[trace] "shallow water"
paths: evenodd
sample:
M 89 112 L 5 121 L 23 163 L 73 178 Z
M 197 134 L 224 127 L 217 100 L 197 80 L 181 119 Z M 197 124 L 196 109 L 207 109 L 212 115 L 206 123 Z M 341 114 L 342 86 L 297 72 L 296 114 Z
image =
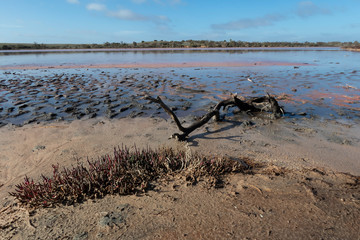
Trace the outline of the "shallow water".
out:
M 240 48 L 236 49 L 198 49 L 194 50 L 178 49 L 168 50 L 170 49 L 159 49 L 155 50 L 147 49 L 140 50 L 124 49 L 116 51 L 107 49 L 82 51 L 70 50 L 66 51 L 62 50 L 48 50 L 44 51 L 38 50 L 16 51 L 0 51 L 0 67 L 21 66 L 38 65 L 36 66 L 69 65 L 111 64 L 148 63 L 172 63 L 195 62 L 252 62 L 261 61 L 266 62 L 270 61 L 285 62 L 312 63 L 317 60 L 322 59 L 328 61 L 340 61 L 333 58 L 337 59 L 345 53 L 337 48 L 271 48 L 267 49 L 261 48 Z M 347 55 L 351 52 L 345 52 Z
M 304 66 L 275 66 L 183 68 L 102 68 L 10 70 L 0 70 L 0 125 L 11 123 L 20 125 L 32 122 L 66 120 L 104 116 L 111 118 L 146 116 L 165 116 L 161 108 L 140 98 L 144 95 L 163 96 L 163 100 L 181 116 L 191 115 L 198 116 L 204 113 L 218 101 L 228 97 L 230 93 L 237 92 L 239 96 L 260 96 L 269 93 L 275 95 L 288 113 L 287 118 L 305 117 L 358 121 L 360 114 L 360 53 L 344 51 L 334 48 L 317 50 L 302 49 L 292 50 L 210 50 L 182 51 L 178 50 L 101 52 L 35 53 L 0 55 L 0 66 L 29 65 L 60 65 L 135 63 L 201 62 L 237 62 L 256 61 L 308 63 Z

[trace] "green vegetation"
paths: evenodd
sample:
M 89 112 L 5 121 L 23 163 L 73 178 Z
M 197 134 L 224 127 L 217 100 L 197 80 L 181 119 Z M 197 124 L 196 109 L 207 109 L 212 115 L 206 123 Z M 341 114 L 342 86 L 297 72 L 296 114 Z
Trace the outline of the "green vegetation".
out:
M 167 41 L 159 40 L 127 43 L 121 42 L 106 42 L 102 44 L 55 44 L 23 43 L 0 43 L 0 50 L 12 50 L 35 49 L 84 49 L 119 48 L 214 48 L 237 47 L 332 47 L 355 48 L 360 48 L 360 43 L 356 41 L 354 42 L 279 42 L 257 42 L 235 41 L 230 39 L 228 42 L 227 40 L 221 41 L 197 40 Z
M 345 48 L 343 49 L 352 49 L 359 50 L 360 48 L 360 43 L 357 41 L 356 41 L 352 43 L 341 47 Z

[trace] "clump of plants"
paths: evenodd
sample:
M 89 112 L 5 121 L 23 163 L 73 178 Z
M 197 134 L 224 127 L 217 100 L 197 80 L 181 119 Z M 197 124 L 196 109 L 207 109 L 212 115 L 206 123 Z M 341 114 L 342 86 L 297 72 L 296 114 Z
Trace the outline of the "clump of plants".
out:
M 227 173 L 243 171 L 249 168 L 247 165 L 233 160 L 222 158 L 212 158 L 196 155 L 190 157 L 183 151 L 175 151 L 172 149 L 160 149 L 156 150 L 146 149 L 130 151 L 127 147 L 113 149 L 115 154 L 102 156 L 96 160 L 87 160 L 86 164 L 80 162 L 70 168 L 61 167 L 59 165 L 53 165 L 53 170 L 52 177 L 41 176 L 40 181 L 35 181 L 26 176 L 23 183 L 16 185 L 16 191 L 9 193 L 21 202 L 20 203 L 34 207 L 46 207 L 53 206 L 57 204 L 71 204 L 93 198 L 100 198 L 108 194 L 118 194 L 125 195 L 147 190 L 150 186 L 150 182 L 158 178 L 176 174 L 185 174 L 187 180 L 193 183 L 197 181 L 203 176 L 209 176 L 217 180 L 223 175 Z

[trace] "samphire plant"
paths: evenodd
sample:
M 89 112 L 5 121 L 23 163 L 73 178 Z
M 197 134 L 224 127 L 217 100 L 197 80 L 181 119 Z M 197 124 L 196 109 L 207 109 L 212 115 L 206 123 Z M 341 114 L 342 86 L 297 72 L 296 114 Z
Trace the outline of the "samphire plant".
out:
M 103 156 L 95 160 L 87 160 L 87 163 L 78 163 L 70 168 L 60 167 L 59 164 L 52 166 L 53 170 L 52 177 L 41 175 L 40 181 L 35 181 L 26 176 L 23 182 L 17 185 L 15 191 L 9 194 L 19 200 L 21 204 L 28 205 L 34 207 L 46 207 L 53 206 L 57 204 L 71 204 L 83 201 L 90 198 L 100 198 L 108 194 L 130 194 L 147 190 L 152 180 L 174 174 L 185 174 L 187 181 L 195 182 L 203 176 L 210 176 L 216 179 L 227 173 L 243 171 L 249 169 L 248 165 L 240 162 L 224 158 L 211 158 L 198 155 L 189 156 L 183 151 L 178 151 L 168 148 L 153 150 L 148 148 L 140 150 L 136 148 L 132 152 L 126 147 L 115 148 L 113 156 L 107 155 Z

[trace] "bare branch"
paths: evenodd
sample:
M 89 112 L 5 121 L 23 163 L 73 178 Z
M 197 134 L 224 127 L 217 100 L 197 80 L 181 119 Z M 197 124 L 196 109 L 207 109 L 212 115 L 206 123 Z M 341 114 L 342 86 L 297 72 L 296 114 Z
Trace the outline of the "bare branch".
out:
M 178 128 L 183 134 L 176 133 L 171 136 L 172 138 L 176 138 L 177 140 L 182 141 L 186 140 L 187 136 L 196 129 L 199 128 L 205 124 L 214 116 L 216 122 L 220 120 L 220 109 L 229 106 L 237 106 L 240 111 L 251 112 L 268 111 L 272 112 L 272 116 L 275 118 L 281 117 L 284 112 L 282 108 L 278 104 L 275 98 L 270 96 L 270 95 L 262 97 L 257 98 L 253 98 L 245 102 L 239 99 L 235 93 L 228 99 L 219 102 L 213 109 L 213 110 L 206 114 L 199 120 L 195 122 L 188 127 L 183 127 L 175 113 L 162 101 L 160 97 L 154 98 L 150 96 L 145 96 L 144 99 L 149 100 L 160 105 L 170 116 L 175 122 Z

